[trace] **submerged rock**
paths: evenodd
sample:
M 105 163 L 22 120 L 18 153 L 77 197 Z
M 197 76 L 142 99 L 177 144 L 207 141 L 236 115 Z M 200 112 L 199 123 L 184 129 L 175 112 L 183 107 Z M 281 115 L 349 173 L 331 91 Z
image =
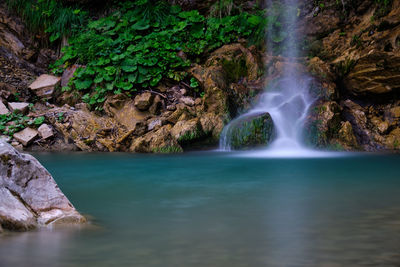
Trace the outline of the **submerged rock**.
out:
M 3 228 L 22 231 L 32 229 L 40 226 L 44 226 L 68 223 L 69 224 L 78 224 L 86 222 L 84 217 L 78 213 L 70 202 L 61 191 L 50 174 L 35 158 L 28 154 L 24 154 L 20 153 L 11 146 L 2 140 L 0 140 L 0 224 Z
M 253 148 L 259 146 L 268 144 L 272 136 L 274 128 L 273 122 L 271 117 L 269 113 L 263 113 L 259 114 L 254 114 L 247 116 L 244 118 L 239 118 L 235 121 L 233 121 L 227 133 L 231 149 L 246 149 Z

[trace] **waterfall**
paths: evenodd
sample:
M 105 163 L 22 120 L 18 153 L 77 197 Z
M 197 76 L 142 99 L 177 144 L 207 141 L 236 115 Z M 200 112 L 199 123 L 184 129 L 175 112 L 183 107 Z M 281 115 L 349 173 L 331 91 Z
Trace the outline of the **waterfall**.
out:
M 271 116 L 274 124 L 275 132 L 273 139 L 263 151 L 271 154 L 282 155 L 286 155 L 301 154 L 309 150 L 304 147 L 302 134 L 306 117 L 309 109 L 314 100 L 309 93 L 309 88 L 310 78 L 300 73 L 296 67 L 296 60 L 299 56 L 298 43 L 298 39 L 296 35 L 295 28 L 299 11 L 296 0 L 273 1 L 271 0 L 268 3 L 268 17 L 277 17 L 279 11 L 280 21 L 277 27 L 268 22 L 267 37 L 267 49 L 268 57 L 278 53 L 284 57 L 286 61 L 283 68 L 283 74 L 276 80 L 268 85 L 258 101 L 251 110 L 235 119 L 225 127 L 221 135 L 220 144 L 220 149 L 227 151 L 231 150 L 231 138 L 232 128 L 240 121 L 257 114 L 268 112 Z M 278 2 L 283 2 L 281 7 L 277 7 Z M 283 41 L 278 43 L 276 39 L 283 39 Z M 286 8 L 282 12 L 282 7 Z

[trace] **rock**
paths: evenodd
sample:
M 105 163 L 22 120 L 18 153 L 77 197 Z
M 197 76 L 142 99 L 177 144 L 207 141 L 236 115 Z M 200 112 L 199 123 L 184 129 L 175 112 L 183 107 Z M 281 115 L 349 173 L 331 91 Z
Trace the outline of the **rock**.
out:
M 202 130 L 199 118 L 195 118 L 187 121 L 179 121 L 175 124 L 171 130 L 171 135 L 181 144 L 186 143 L 197 140 L 203 136 L 204 136 L 204 132 Z
M 350 100 L 343 101 L 344 111 L 344 116 L 352 125 L 357 139 L 366 149 L 370 150 L 371 148 L 377 146 L 373 140 L 371 132 L 367 126 L 367 117 L 363 108 L 359 105 Z
M 206 62 L 206 66 L 220 65 L 223 66 L 224 71 L 227 72 L 227 78 L 232 82 L 236 82 L 241 78 L 245 77 L 249 80 L 256 80 L 260 69 L 257 59 L 250 50 L 246 48 L 240 43 L 226 45 L 214 51 Z
M 49 125 L 45 124 L 43 124 L 38 128 L 38 132 L 41 138 L 43 139 L 47 139 L 54 136 L 53 130 L 52 129 Z
M 163 101 L 161 99 L 159 95 L 156 95 L 154 99 L 153 104 L 150 106 L 149 111 L 150 113 L 154 115 L 158 115 L 160 113 L 160 109 L 161 109 L 163 105 Z
M 30 155 L 20 153 L 8 144 L 0 140 L 0 225 L 4 228 L 11 230 L 28 230 L 40 226 L 56 225 L 62 223 L 81 223 L 85 222 L 85 218 L 77 212 L 73 206 L 60 190 L 52 177 L 47 171 L 35 158 Z
M 328 148 L 331 144 L 331 140 L 338 138 L 338 134 L 341 127 L 341 109 L 339 105 L 334 101 L 327 101 L 318 104 L 309 110 L 311 110 L 309 118 L 307 120 L 305 132 L 306 138 L 311 145 L 322 148 Z
M 180 97 L 180 102 L 181 102 L 186 105 L 191 107 L 195 105 L 195 100 L 194 102 L 193 98 L 189 97 L 182 97 L 181 99 Z
M 51 75 L 45 74 L 41 74 L 29 87 L 37 96 L 42 97 L 51 98 L 54 92 L 55 88 L 60 82 L 61 78 Z
M 6 188 L 2 186 L 0 188 L 0 223 L 4 228 L 12 230 L 19 230 L 26 231 L 34 228 L 38 225 L 35 217 L 24 205 L 17 197 L 19 196 L 14 196 L 15 193 Z
M 157 130 L 162 126 L 162 122 L 161 119 L 156 118 L 156 119 L 151 120 L 148 125 L 148 131 L 151 131 L 155 129 Z
M 134 152 L 143 153 L 175 153 L 183 151 L 181 147 L 177 142 L 171 135 L 170 133 L 172 126 L 170 125 L 165 125 L 158 130 L 150 132 L 142 136 L 135 139 L 130 147 L 130 151 Z
M 9 113 L 10 112 L 7 108 L 3 103 L 4 102 L 0 101 L 0 115 L 4 115 Z
M 104 105 L 104 109 L 107 114 L 117 122 L 124 126 L 128 129 L 135 129 L 137 122 L 146 120 L 150 117 L 150 113 L 147 111 L 142 111 L 138 109 L 135 105 L 133 100 L 128 97 L 124 95 L 114 95 L 116 96 L 108 97 Z
M 0 142 L 1 140 L 8 143 L 11 141 L 11 137 L 4 135 L 0 135 Z
M 344 79 L 345 84 L 349 91 L 355 95 L 380 94 L 389 93 L 393 91 L 400 90 L 400 55 L 397 56 L 389 53 L 385 53 L 374 51 L 373 52 L 361 57 L 357 62 L 354 68 L 350 70 L 349 75 Z
M 224 121 L 222 116 L 219 116 L 212 113 L 205 113 L 207 114 L 203 114 L 200 118 L 200 122 L 202 129 L 206 136 L 207 135 L 211 135 L 215 142 L 219 141 L 220 134 L 222 131 L 225 125 Z
M 11 112 L 18 111 L 24 114 L 26 114 L 28 111 L 29 107 L 29 103 L 21 102 L 10 102 L 9 101 L 8 106 Z
M 57 55 L 55 51 L 51 49 L 47 48 L 41 48 L 39 52 L 37 58 L 36 63 L 35 65 L 41 68 L 46 69 L 47 69 L 49 65 L 53 62 L 57 60 Z
M 389 111 L 392 118 L 400 118 L 400 106 L 396 106 L 398 107 L 391 108 Z
M 358 146 L 356 138 L 354 134 L 352 126 L 350 122 L 346 121 L 341 123 L 341 127 L 338 133 L 338 138 L 340 143 L 345 149 L 350 150 Z
M 65 87 L 68 86 L 69 83 L 75 72 L 79 67 L 83 67 L 83 66 L 75 64 L 71 66 L 67 68 L 66 68 L 62 75 L 61 80 L 61 87 Z
M 233 149 L 246 149 L 253 148 L 259 146 L 264 146 L 268 144 L 272 136 L 274 129 L 274 125 L 271 117 L 269 113 L 261 113 L 259 114 L 253 114 L 245 117 L 241 117 L 231 122 L 230 126 L 226 130 L 226 145 Z
M 379 118 L 375 116 L 371 120 L 372 124 L 377 128 L 379 133 L 381 134 L 385 134 L 389 127 L 389 123 L 387 121 L 383 121 Z
M 38 136 L 38 131 L 35 130 L 31 128 L 25 128 L 25 129 L 19 132 L 15 133 L 13 137 L 17 140 L 24 146 L 26 147 L 27 146 Z
M 182 89 L 180 89 L 180 93 L 183 97 L 184 96 L 187 94 L 187 90 L 184 88 Z
M 174 104 L 170 104 L 172 105 L 168 105 L 167 108 L 168 111 L 175 111 L 176 109 L 176 105 Z
M 391 149 L 400 149 L 400 128 L 397 128 L 392 131 L 391 131 L 384 141 L 386 148 Z
M 134 104 L 139 110 L 143 111 L 148 110 L 151 105 L 152 105 L 154 97 L 154 95 L 149 92 L 145 92 L 141 94 L 136 96 L 134 100 Z

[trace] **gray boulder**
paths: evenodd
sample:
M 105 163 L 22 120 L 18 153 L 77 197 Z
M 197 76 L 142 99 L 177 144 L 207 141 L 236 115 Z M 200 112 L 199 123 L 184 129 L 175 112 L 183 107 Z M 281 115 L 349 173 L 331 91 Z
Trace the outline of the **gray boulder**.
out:
M 21 231 L 29 230 L 37 227 L 61 224 L 80 224 L 86 221 L 84 217 L 78 213 L 70 202 L 61 191 L 52 177 L 46 169 L 31 155 L 20 153 L 2 139 L 0 139 L 0 226 L 6 229 Z

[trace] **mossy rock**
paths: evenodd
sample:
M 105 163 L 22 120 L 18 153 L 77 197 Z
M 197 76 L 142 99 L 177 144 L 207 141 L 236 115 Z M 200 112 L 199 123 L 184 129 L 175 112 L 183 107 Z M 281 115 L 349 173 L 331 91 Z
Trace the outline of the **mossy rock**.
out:
M 271 117 L 269 113 L 257 113 L 259 114 L 254 114 L 242 118 L 240 117 L 231 123 L 229 127 L 227 132 L 231 149 L 239 150 L 243 150 L 253 148 L 259 146 L 263 146 L 267 145 L 270 141 L 274 130 L 274 125 Z

